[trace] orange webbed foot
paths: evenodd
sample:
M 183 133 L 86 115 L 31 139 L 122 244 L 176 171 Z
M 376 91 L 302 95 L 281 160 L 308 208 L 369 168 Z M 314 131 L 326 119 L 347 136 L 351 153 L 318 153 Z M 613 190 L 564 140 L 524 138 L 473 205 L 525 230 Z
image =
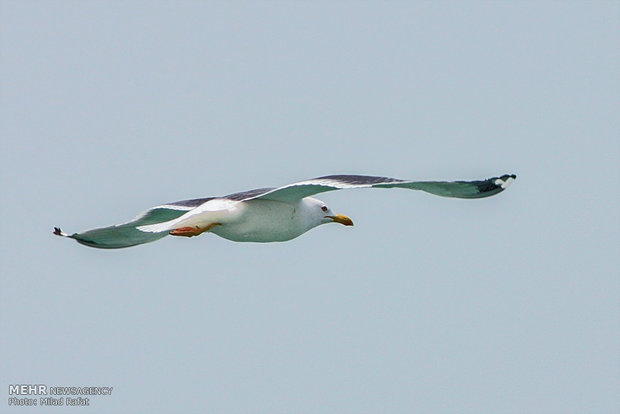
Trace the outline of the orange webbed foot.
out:
M 175 236 L 179 236 L 190 237 L 199 235 L 204 231 L 199 226 L 195 226 L 193 227 L 183 227 L 176 229 L 172 230 L 169 234 Z
M 170 231 L 169 234 L 175 236 L 179 236 L 190 237 L 197 236 L 203 233 L 209 231 L 213 227 L 221 223 L 212 223 L 204 227 L 197 226 L 189 227 L 183 227 Z

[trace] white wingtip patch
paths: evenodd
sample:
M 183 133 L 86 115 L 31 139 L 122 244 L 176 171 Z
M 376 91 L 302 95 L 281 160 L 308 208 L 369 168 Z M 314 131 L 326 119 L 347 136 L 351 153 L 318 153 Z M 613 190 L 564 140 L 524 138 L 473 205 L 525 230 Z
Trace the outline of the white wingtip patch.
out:
M 500 186 L 501 186 L 502 189 L 506 189 L 507 187 L 511 185 L 511 184 L 514 180 L 514 178 L 509 176 L 506 180 L 502 180 L 501 178 L 497 178 L 494 183 L 495 185 Z

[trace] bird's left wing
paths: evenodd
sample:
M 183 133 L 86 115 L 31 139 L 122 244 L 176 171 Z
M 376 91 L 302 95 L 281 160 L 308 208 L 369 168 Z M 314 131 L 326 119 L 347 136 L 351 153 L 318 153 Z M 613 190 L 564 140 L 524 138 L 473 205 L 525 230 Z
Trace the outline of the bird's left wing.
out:
M 495 177 L 483 180 L 471 181 L 456 181 L 452 182 L 440 181 L 415 181 L 384 177 L 355 175 L 333 175 L 315 178 L 264 191 L 259 194 L 248 197 L 244 200 L 259 199 L 264 199 L 280 201 L 294 201 L 323 192 L 353 188 L 403 188 L 423 191 L 440 196 L 459 198 L 483 198 L 502 192 L 517 176 L 513 174 L 507 174 L 499 177 Z

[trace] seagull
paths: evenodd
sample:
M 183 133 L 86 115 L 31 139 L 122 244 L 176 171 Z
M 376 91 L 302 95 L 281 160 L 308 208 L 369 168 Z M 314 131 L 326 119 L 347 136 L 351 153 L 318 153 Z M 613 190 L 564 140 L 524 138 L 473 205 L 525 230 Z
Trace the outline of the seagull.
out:
M 274 188 L 262 188 L 236 193 L 221 197 L 213 197 L 185 200 L 152 207 L 126 223 L 69 234 L 55 226 L 53 234 L 60 236 L 75 239 L 78 243 L 95 248 L 112 249 L 129 247 L 155 241 L 168 235 L 184 237 L 193 237 L 207 232 L 235 242 L 281 242 L 293 239 L 322 224 L 337 223 L 347 226 L 353 226 L 353 221 L 347 216 L 335 213 L 322 201 L 310 196 L 329 191 L 356 188 L 402 188 L 422 191 L 444 197 L 471 199 L 492 196 L 506 189 L 517 177 L 513 173 L 478 181 L 415 181 L 384 177 L 356 175 L 334 175 L 319 177 Z

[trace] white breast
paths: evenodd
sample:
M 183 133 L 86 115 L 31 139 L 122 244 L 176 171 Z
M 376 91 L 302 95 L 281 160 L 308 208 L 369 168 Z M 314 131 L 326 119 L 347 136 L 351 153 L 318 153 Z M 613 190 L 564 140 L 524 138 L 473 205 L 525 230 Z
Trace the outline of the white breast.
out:
M 316 225 L 310 222 L 309 217 L 304 214 L 305 207 L 304 200 L 294 203 L 257 199 L 241 203 L 240 214 L 232 221 L 212 228 L 211 232 L 221 237 L 238 242 L 263 242 L 286 241 L 297 237 Z

